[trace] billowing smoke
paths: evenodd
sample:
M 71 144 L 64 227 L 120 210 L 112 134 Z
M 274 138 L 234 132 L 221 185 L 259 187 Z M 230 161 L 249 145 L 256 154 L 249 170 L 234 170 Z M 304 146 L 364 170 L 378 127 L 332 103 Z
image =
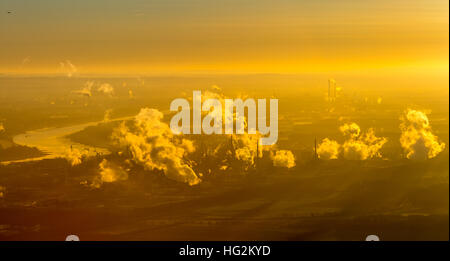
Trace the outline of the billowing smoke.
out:
M 360 135 L 356 136 L 353 132 L 350 139 L 345 142 L 342 146 L 344 158 L 354 160 L 364 160 L 372 158 L 378 158 L 382 157 L 380 151 L 383 146 L 387 141 L 387 139 L 383 137 L 379 137 L 375 136 L 374 131 L 371 127 L 365 134 Z
M 279 150 L 272 153 L 271 152 L 271 156 L 273 163 L 273 165 L 277 167 L 282 167 L 291 168 L 295 166 L 295 158 L 292 152 L 288 150 Z
M 267 152 L 270 156 L 271 159 L 274 166 L 291 168 L 295 166 L 295 158 L 292 152 L 288 150 L 277 150 L 275 146 L 262 146 L 260 142 L 261 134 L 246 134 L 233 134 L 232 136 L 235 158 L 245 164 L 244 165 L 245 169 L 247 169 L 252 166 L 254 166 L 256 158 L 260 158 L 263 156 L 263 152 Z
M 402 132 L 400 139 L 401 145 L 405 152 L 408 159 L 427 159 L 436 157 L 441 152 L 445 149 L 445 143 L 439 141 L 437 136 L 432 133 L 428 118 L 424 112 L 416 110 L 408 109 L 401 118 L 400 128 Z
M 65 159 L 69 162 L 71 166 L 75 166 L 81 164 L 83 160 L 87 155 L 87 154 L 85 151 L 81 151 L 75 148 L 72 148 L 67 150 L 64 156 Z
M 112 85 L 108 83 L 104 83 L 100 84 L 100 85 L 97 90 L 98 92 L 111 96 L 115 95 L 114 94 L 114 89 Z
M 111 97 L 114 96 L 114 88 L 111 84 L 107 83 L 100 83 L 93 81 L 87 81 L 84 85 L 82 89 L 80 90 L 73 91 L 73 93 L 88 97 L 91 97 L 93 88 L 97 87 L 96 91 L 98 93 L 107 95 Z
M 128 173 L 119 166 L 105 159 L 103 159 L 99 166 L 100 172 L 99 170 L 99 175 L 95 177 L 91 185 L 91 187 L 95 188 L 99 188 L 101 187 L 103 183 L 110 183 L 123 180 L 127 180 L 128 178 Z
M 233 134 L 232 137 L 233 146 L 235 151 L 234 155 L 236 159 L 244 163 L 246 169 L 247 168 L 254 165 L 256 157 L 262 157 L 262 146 L 258 146 L 260 136 L 256 134 L 252 135 L 245 133 L 239 135 Z
M 295 166 L 295 158 L 291 151 L 285 150 L 282 152 L 277 153 L 276 146 L 262 146 L 260 141 L 261 135 L 258 131 L 256 134 L 248 134 L 248 131 L 243 134 L 231 134 L 235 158 L 244 164 L 244 168 L 247 169 L 255 164 L 255 158 L 263 156 L 263 151 L 269 152 L 271 156 L 273 164 L 277 166 L 290 168 Z M 244 129 L 248 127 L 248 120 L 245 115 L 241 115 L 236 111 L 231 115 L 227 116 L 230 118 L 225 119 L 225 111 L 222 107 L 222 112 L 203 112 L 203 114 L 209 113 L 214 118 L 220 118 L 225 120 L 223 121 L 233 121 L 237 129 L 242 128 Z M 225 95 L 221 93 L 221 88 L 214 84 L 210 89 L 202 92 L 201 100 L 204 101 L 208 99 L 215 99 L 219 100 L 221 104 L 225 104 L 225 99 L 229 99 Z M 237 127 L 237 123 L 241 121 L 243 125 Z M 237 97 L 245 101 L 246 97 Z M 222 166 L 224 170 L 228 167 Z M 219 146 L 215 151 L 218 151 Z
M 366 133 L 361 133 L 360 127 L 355 123 L 343 124 L 339 129 L 346 139 L 344 143 L 341 145 L 337 142 L 327 138 L 323 140 L 321 144 L 319 144 L 317 151 L 319 158 L 326 159 L 337 159 L 341 154 L 345 159 L 356 160 L 364 160 L 382 157 L 380 150 L 387 141 L 387 139 L 383 137 L 377 137 L 374 132 L 373 128 L 368 129 Z
M 327 160 L 332 159 L 336 159 L 338 158 L 341 147 L 341 145 L 337 142 L 336 141 L 326 138 L 322 140 L 322 141 L 317 148 L 317 154 L 320 159 L 324 159 Z
M 149 170 L 162 170 L 167 177 L 174 180 L 192 185 L 202 182 L 184 158 L 188 153 L 192 153 L 195 149 L 192 142 L 179 136 L 173 135 L 168 125 L 162 122 L 163 114 L 159 111 L 155 109 L 143 108 L 135 118 L 133 124 L 132 128 L 127 127 L 124 123 L 117 128 L 113 134 L 113 138 L 120 148 L 128 151 L 132 158 L 131 159 L 134 163 L 138 164 Z
M 70 62 L 72 61 L 69 60 L 67 60 L 63 62 L 60 62 L 60 68 L 69 78 L 71 77 L 78 72 L 78 71 L 75 65 Z
M 339 129 L 344 136 L 348 136 L 353 139 L 358 138 L 358 137 L 360 134 L 360 127 L 355 123 L 351 123 L 349 124 L 345 124 L 339 127 Z
M 260 140 L 261 134 L 251 134 L 246 133 L 242 134 L 232 134 L 232 140 L 234 151 L 235 159 L 243 163 L 245 170 L 252 166 L 254 166 L 256 158 L 262 158 L 265 151 L 269 154 L 271 159 L 274 166 L 291 168 L 295 166 L 295 158 L 292 152 L 288 150 L 277 150 L 275 146 L 262 146 Z

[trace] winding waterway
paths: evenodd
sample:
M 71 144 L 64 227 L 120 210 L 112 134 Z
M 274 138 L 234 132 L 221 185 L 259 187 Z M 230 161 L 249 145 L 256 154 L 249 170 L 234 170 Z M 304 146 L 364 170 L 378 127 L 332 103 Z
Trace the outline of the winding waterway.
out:
M 68 135 L 81 131 L 90 126 L 94 126 L 105 121 L 95 121 L 86 123 L 62 127 L 56 127 L 39 129 L 25 132 L 26 133 L 19 134 L 13 137 L 13 142 L 16 144 L 30 147 L 34 147 L 45 153 L 45 156 L 25 158 L 23 159 L 0 162 L 0 164 L 6 164 L 22 162 L 35 161 L 46 159 L 52 159 L 62 157 L 66 154 L 68 150 L 73 149 L 83 150 L 89 155 L 94 155 L 98 153 L 109 154 L 108 150 L 104 148 L 96 147 L 91 146 L 74 142 L 67 138 Z M 113 119 L 110 121 L 126 120 L 134 118 L 130 116 L 126 117 Z

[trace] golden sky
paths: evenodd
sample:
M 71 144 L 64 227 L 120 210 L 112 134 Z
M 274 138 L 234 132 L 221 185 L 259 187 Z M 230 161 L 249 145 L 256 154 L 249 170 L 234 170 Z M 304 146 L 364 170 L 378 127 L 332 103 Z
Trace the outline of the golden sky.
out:
M 343 71 L 376 68 L 388 68 L 448 71 L 449 25 L 449 0 L 392 0 L 342 1 L 326 0 L 307 1 L 295 0 L 148 0 L 65 0 L 2 0 L 0 4 L 0 73 L 61 73 L 61 62 L 70 61 L 77 69 L 77 73 L 112 73 L 116 74 L 139 73 L 224 72 L 242 73 L 255 72 L 295 73 L 304 72 Z

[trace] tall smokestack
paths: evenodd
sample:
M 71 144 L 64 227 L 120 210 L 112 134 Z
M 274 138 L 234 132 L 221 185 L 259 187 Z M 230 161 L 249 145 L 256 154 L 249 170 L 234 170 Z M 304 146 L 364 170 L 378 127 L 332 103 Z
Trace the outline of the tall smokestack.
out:
M 256 142 L 257 144 L 257 148 L 255 158 L 255 170 L 258 170 L 259 152 L 259 140 L 258 138 Z
M 336 86 L 336 81 L 334 81 L 334 99 L 335 101 L 337 96 L 336 91 L 337 87 Z
M 314 159 L 317 160 L 318 159 L 317 148 L 317 140 L 315 137 L 314 144 Z
M 235 154 L 235 151 L 233 141 L 233 135 L 230 135 L 230 142 L 231 150 L 233 158 L 234 160 L 236 156 Z

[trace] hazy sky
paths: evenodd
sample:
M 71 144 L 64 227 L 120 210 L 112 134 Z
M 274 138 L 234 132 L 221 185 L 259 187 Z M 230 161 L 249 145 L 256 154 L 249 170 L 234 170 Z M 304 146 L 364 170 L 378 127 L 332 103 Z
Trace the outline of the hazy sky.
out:
M 373 0 L 359 1 L 313 0 L 309 1 L 293 0 L 155 0 L 2 0 L 0 4 L 0 73 L 54 73 L 60 71 L 60 63 L 68 60 L 75 65 L 79 73 L 124 73 L 197 72 L 300 72 L 338 70 L 355 70 L 363 68 L 415 68 L 425 70 L 448 70 L 449 20 L 449 0 Z

